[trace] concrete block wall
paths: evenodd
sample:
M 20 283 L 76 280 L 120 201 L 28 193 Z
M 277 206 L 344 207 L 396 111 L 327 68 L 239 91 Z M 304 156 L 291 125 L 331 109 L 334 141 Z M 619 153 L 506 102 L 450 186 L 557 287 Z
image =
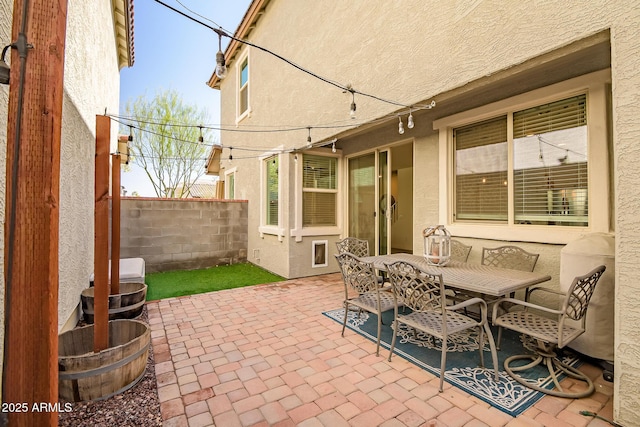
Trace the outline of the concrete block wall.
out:
M 121 199 L 121 258 L 140 257 L 145 259 L 146 273 L 163 271 L 195 269 L 247 261 L 247 201 L 235 200 L 189 199 L 167 199 L 131 197 Z

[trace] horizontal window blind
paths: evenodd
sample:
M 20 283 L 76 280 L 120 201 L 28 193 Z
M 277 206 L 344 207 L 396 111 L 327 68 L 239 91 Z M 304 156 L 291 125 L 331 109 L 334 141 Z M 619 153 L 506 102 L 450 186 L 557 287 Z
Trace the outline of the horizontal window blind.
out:
M 314 192 L 305 192 L 303 195 L 303 226 L 336 226 L 336 193 Z
M 480 220 L 505 222 L 508 218 L 507 145 L 507 119 L 505 115 L 497 118 L 475 124 L 454 129 L 455 154 L 456 158 L 455 197 L 455 220 Z
M 586 125 L 586 95 L 578 96 L 532 108 L 514 113 L 513 117 L 514 127 L 514 138 L 517 138 L 573 128 Z
M 336 189 L 336 158 L 312 155 L 303 155 L 303 188 L 324 189 Z
M 497 118 L 455 129 L 454 134 L 456 150 L 463 150 L 475 147 L 499 143 L 507 141 L 507 135 L 506 116 L 502 116 Z
M 582 95 L 514 113 L 514 194 L 515 222 L 522 224 L 580 226 L 588 226 L 588 177 L 586 111 L 586 96 Z
M 336 215 L 337 185 L 337 175 L 336 171 L 337 163 L 337 158 L 331 157 L 304 154 L 303 157 L 303 226 L 337 226 Z

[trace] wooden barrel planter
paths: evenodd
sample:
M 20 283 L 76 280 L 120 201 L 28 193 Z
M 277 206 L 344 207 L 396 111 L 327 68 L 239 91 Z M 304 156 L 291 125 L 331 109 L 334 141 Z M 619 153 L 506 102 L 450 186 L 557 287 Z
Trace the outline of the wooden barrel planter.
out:
M 147 290 L 147 285 L 143 283 L 120 283 L 120 293 L 109 296 L 109 320 L 122 319 L 132 319 L 138 317 L 142 312 L 146 298 Z M 87 323 L 94 323 L 94 287 L 83 289 L 81 296 L 82 307 L 84 314 L 84 318 Z
M 94 325 L 89 325 L 59 334 L 59 354 L 58 358 L 59 372 L 59 397 L 71 402 L 95 400 L 101 400 L 123 392 L 132 387 L 145 375 L 150 339 L 150 329 L 145 323 L 135 320 L 115 320 L 109 322 L 109 347 L 98 353 L 93 353 L 94 335 Z

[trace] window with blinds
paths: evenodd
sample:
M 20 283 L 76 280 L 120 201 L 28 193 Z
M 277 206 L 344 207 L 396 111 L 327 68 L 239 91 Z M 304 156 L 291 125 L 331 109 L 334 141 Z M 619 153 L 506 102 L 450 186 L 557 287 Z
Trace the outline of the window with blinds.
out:
M 454 129 L 453 133 L 455 146 L 455 218 L 460 221 L 475 220 L 506 222 L 508 218 L 508 172 L 507 117 L 503 116 L 475 124 Z
M 508 222 L 509 203 L 513 204 L 513 224 L 588 226 L 588 183 L 586 95 L 583 94 L 459 128 L 453 130 L 455 149 L 455 208 L 454 213 L 456 221 L 487 221 Z M 509 144 L 513 145 L 512 175 L 508 160 Z M 508 192 L 510 175 L 513 180 L 513 195 Z M 508 134 L 508 122 L 512 121 L 513 135 Z
M 265 159 L 266 180 L 266 225 L 271 225 L 278 226 L 279 199 L 279 194 L 278 190 L 279 186 L 278 181 L 278 155 Z
M 336 215 L 337 189 L 337 159 L 332 157 L 304 154 L 302 163 L 303 171 L 302 175 L 303 183 L 303 226 L 307 227 L 320 226 L 337 226 Z
M 513 113 L 514 175 L 514 193 L 515 223 L 524 224 L 577 226 L 588 226 L 588 181 L 586 95 L 582 95 Z

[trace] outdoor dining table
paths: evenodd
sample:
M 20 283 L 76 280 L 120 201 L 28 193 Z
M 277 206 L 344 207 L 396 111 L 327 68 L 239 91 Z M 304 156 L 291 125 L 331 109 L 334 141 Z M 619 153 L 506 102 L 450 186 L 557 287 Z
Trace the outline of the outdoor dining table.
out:
M 395 253 L 397 254 L 362 257 L 363 261 L 373 264 L 374 268 L 386 272 L 386 265 L 398 261 L 405 261 L 411 263 L 432 274 L 441 274 L 446 286 L 466 291 L 474 292 L 495 297 L 500 297 L 525 288 L 550 280 L 550 276 L 541 273 L 515 270 L 455 261 L 451 261 L 445 266 L 430 265 L 423 256 L 404 253 Z

